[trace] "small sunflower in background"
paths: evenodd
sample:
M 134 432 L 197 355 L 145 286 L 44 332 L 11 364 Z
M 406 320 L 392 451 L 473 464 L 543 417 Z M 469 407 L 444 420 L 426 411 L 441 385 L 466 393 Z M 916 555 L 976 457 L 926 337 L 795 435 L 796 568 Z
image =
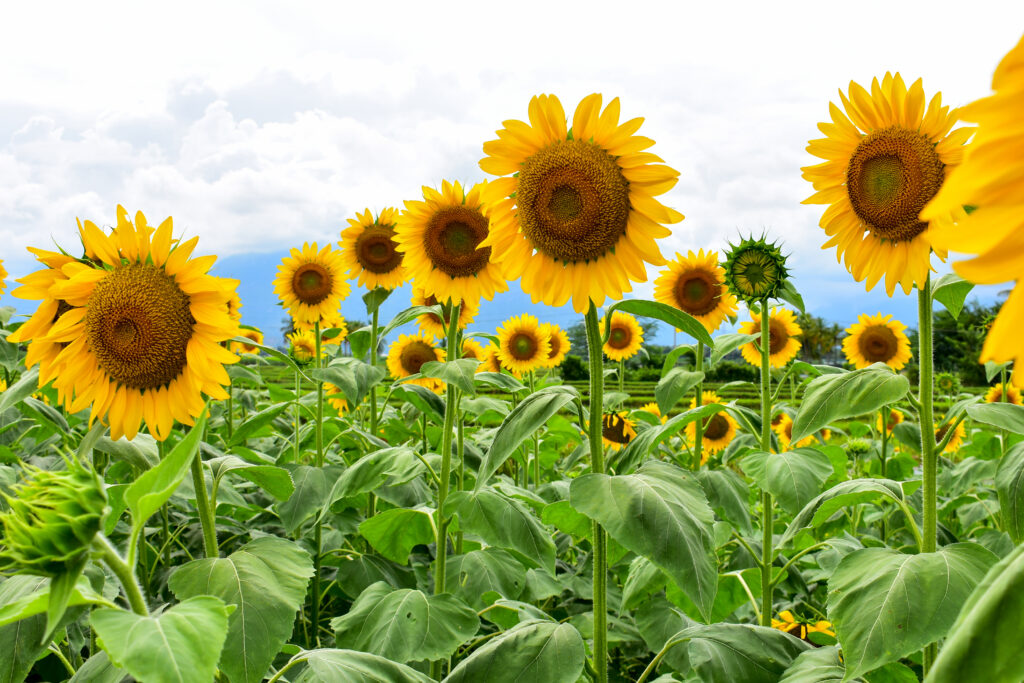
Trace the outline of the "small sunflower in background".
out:
M 960 392 L 961 386 L 960 378 L 956 375 L 948 372 L 941 372 L 936 375 L 935 380 L 935 387 L 942 395 L 952 395 Z
M 636 318 L 626 312 L 614 311 L 611 318 L 608 338 L 602 347 L 605 354 L 611 361 L 624 361 L 636 355 L 642 347 L 643 341 L 643 330 Z M 604 331 L 606 323 L 606 318 L 602 318 L 600 322 L 600 330 Z
M 368 207 L 362 214 L 357 213 L 355 219 L 347 219 L 349 226 L 341 231 L 341 239 L 338 243 L 341 248 L 341 264 L 350 278 L 357 278 L 357 284 L 370 290 L 380 287 L 392 290 L 402 285 L 408 276 L 403 265 L 404 254 L 397 247 L 396 232 L 398 209 L 388 207 L 382 210 L 375 219 Z
M 865 281 L 869 292 L 884 276 L 887 295 L 892 296 L 898 283 L 907 295 L 915 285 L 922 286 L 931 269 L 928 231 L 965 213 L 958 204 L 936 212 L 928 222 L 919 218 L 922 209 L 939 191 L 949 171 L 959 165 L 973 128 L 951 129 L 958 119 L 957 111 L 942 106 L 939 92 L 927 103 L 920 78 L 908 88 L 899 74 L 886 73 L 881 82 L 873 79 L 870 92 L 855 82 L 849 84 L 849 95 L 838 92 L 844 109 L 830 103 L 831 122 L 817 125 L 827 137 L 810 141 L 807 152 L 825 161 L 802 169 L 804 178 L 811 182 L 816 192 L 802 203 L 828 205 L 819 223 L 829 237 L 823 248 L 837 247 L 837 260 L 842 260 L 857 282 Z M 936 248 L 937 256 L 944 261 L 947 252 Z
M 319 320 L 320 324 L 321 340 L 322 345 L 339 345 L 348 337 L 348 326 L 344 317 L 340 315 L 340 312 L 336 311 L 327 314 Z M 293 319 L 293 328 L 298 331 L 308 332 L 315 337 L 315 323 L 311 321 L 306 321 Z M 339 330 L 329 336 L 326 334 L 327 330 Z
M 726 260 L 723 265 L 724 277 L 728 291 L 738 299 L 750 303 L 780 298 L 790 273 L 786 265 L 787 259 L 776 244 L 767 242 L 763 237 L 756 239 L 750 237 L 742 239 L 738 245 L 731 245 L 726 254 Z
M 647 282 L 646 263 L 662 266 L 665 262 L 655 240 L 672 234 L 664 225 L 681 222 L 683 215 L 654 199 L 675 187 L 679 174 L 647 150 L 655 141 L 635 134 L 644 120 L 636 117 L 619 125 L 620 105 L 617 97 L 602 110 L 602 95 L 595 93 L 584 98 L 575 110 L 570 131 L 562 105 L 555 95 L 534 96 L 528 106 L 529 122 L 506 120 L 496 139 L 485 143 L 481 169 L 500 177 L 489 184 L 485 195 L 494 206 L 491 233 L 483 245 L 493 248 L 505 266 L 508 279 L 521 278 L 521 287 L 537 302 L 560 307 L 571 299 L 575 311 L 585 313 L 592 302 L 600 307 L 608 297 L 616 301 L 632 290 L 631 282 Z
M 499 347 L 492 345 L 486 345 L 484 349 L 481 363 L 477 368 L 476 372 L 484 372 L 501 373 L 503 368 L 499 354 Z
M 262 345 L 264 340 L 263 334 L 258 328 L 244 327 L 240 329 L 238 336 L 251 340 L 255 344 Z M 231 342 L 231 351 L 235 353 L 255 354 L 259 354 L 259 347 L 254 345 L 241 342 Z
M 1004 303 L 986 338 L 980 354 L 980 362 L 1015 360 L 1014 383 L 1024 389 L 1024 345 L 1020 336 L 1024 325 L 1024 288 L 1019 284 L 1024 272 L 1024 249 L 1020 240 L 1024 232 L 1024 131 L 1019 124 L 1024 85 L 1020 75 L 1024 69 L 1024 41 L 1024 37 L 1004 57 L 996 68 L 992 81 L 993 94 L 970 104 L 960 110 L 960 118 L 978 124 L 974 138 L 966 148 L 963 163 L 952 170 L 939 192 L 921 213 L 921 220 L 936 220 L 967 205 L 973 208 L 969 216 L 961 215 L 957 225 L 939 224 L 925 236 L 935 249 L 946 249 L 978 256 L 954 264 L 954 270 L 965 279 L 984 285 L 1013 281 L 1017 283 Z
M 824 620 L 819 620 L 813 623 L 807 622 L 798 622 L 790 610 L 779 613 L 779 619 L 772 618 L 772 628 L 779 630 L 810 643 L 819 645 L 835 643 L 836 635 L 831 622 Z
M 474 339 L 467 338 L 462 340 L 461 358 L 473 359 L 483 361 L 485 353 L 483 345 Z
M 655 281 L 654 298 L 658 301 L 679 309 L 700 321 L 709 333 L 715 332 L 726 318 L 735 316 L 737 309 L 737 300 L 728 290 L 725 283 L 725 272 L 718 262 L 718 254 L 714 251 L 706 252 L 702 249 L 696 254 L 690 250 L 685 258 L 677 252 L 675 261 L 671 261 Z
M 879 314 L 872 316 L 863 313 L 858 316 L 858 322 L 846 329 L 847 336 L 843 341 L 842 347 L 847 360 L 858 369 L 865 368 L 877 362 L 884 363 L 896 371 L 901 370 L 912 357 L 909 340 L 904 332 L 906 326 L 897 320 L 892 320 L 892 315 Z
M 225 287 L 232 293 L 227 303 L 227 312 L 229 317 L 237 323 L 240 323 L 242 315 L 240 310 L 242 306 L 241 298 L 237 292 L 237 287 L 241 284 L 240 280 L 227 278 L 223 278 Z
M 903 422 L 905 418 L 904 414 L 900 411 L 896 409 L 888 409 L 886 419 L 885 430 L 887 434 L 891 434 L 895 426 Z M 880 412 L 876 419 L 876 428 L 880 433 L 883 428 L 882 419 L 882 415 Z
M 721 411 L 704 420 L 704 429 L 702 438 L 703 450 L 701 464 L 706 464 L 709 455 L 722 452 L 736 436 L 738 429 L 738 424 L 734 418 L 725 411 Z M 704 391 L 702 395 L 702 405 L 717 404 L 724 404 L 722 400 L 714 391 Z M 686 435 L 689 443 L 695 443 L 696 435 L 696 422 L 690 422 L 686 427 Z M 695 397 L 690 402 L 690 409 L 697 408 Z
M 543 363 L 543 367 L 548 368 L 554 368 L 559 366 L 564 360 L 570 349 L 570 342 L 567 334 L 559 325 L 552 323 L 543 323 L 540 329 L 541 334 L 547 336 L 550 346 L 547 360 Z
M 509 319 L 496 331 L 499 339 L 498 356 L 502 365 L 507 368 L 515 375 L 519 376 L 544 366 L 548 359 L 550 350 L 550 339 L 541 332 L 539 322 L 535 316 L 524 314 Z
M 602 415 L 602 432 L 604 445 L 614 450 L 619 450 L 629 444 L 637 435 L 634 422 L 629 420 L 626 412 L 615 412 Z
M 447 325 L 450 315 L 446 312 L 444 321 L 440 316 L 432 313 L 418 316 L 416 320 L 419 328 L 425 333 L 442 339 L 447 336 Z M 464 300 L 461 306 L 457 325 L 459 329 L 465 329 L 474 319 L 479 311 L 479 303 L 468 300 Z M 415 306 L 432 306 L 445 303 L 438 301 L 434 295 L 429 295 L 419 286 L 413 284 L 411 304 Z
M 806 437 L 795 443 L 792 443 L 792 439 L 793 419 L 786 413 L 780 413 L 780 419 L 778 425 L 772 427 L 777 437 L 781 451 L 813 445 L 817 440 L 813 434 Z
M 1005 397 L 1004 397 L 1002 384 L 997 384 L 989 388 L 985 395 L 984 402 L 991 403 L 999 403 L 1004 402 L 1016 405 L 1024 405 L 1024 400 L 1022 400 L 1021 391 L 1011 384 L 1007 382 Z
M 91 406 L 90 421 L 98 417 L 109 423 L 111 439 L 134 438 L 143 419 L 154 438 L 161 441 L 168 437 L 175 421 L 191 425 L 204 409 L 203 393 L 217 400 L 227 399 L 230 380 L 223 366 L 239 359 L 221 344 L 238 335 L 238 324 L 226 314 L 231 292 L 224 280 L 207 274 L 216 256 L 190 258 L 198 237 L 172 247 L 172 221 L 169 217 L 154 230 L 141 212 L 136 212 L 134 225 L 123 206 L 117 208 L 117 228 L 109 236 L 89 220 L 80 226 L 80 236 L 87 252 L 95 254 L 94 266 L 71 261 L 60 268 L 68 279 L 55 281 L 50 289 L 51 298 L 66 301 L 71 308 L 54 323 L 44 339 L 66 345 L 53 360 L 56 376 L 53 382 L 70 413 Z
M 0 259 L 0 295 L 2 295 L 5 290 L 5 284 L 4 280 L 8 274 L 3 265 L 3 261 L 4 260 Z
M 326 382 L 322 384 L 324 396 L 330 406 L 334 408 L 340 415 L 348 411 L 349 407 L 347 399 L 341 389 L 335 385 Z
M 352 290 L 346 282 L 341 254 L 329 244 L 320 249 L 315 241 L 312 245 L 305 243 L 301 249 L 292 248 L 289 256 L 284 258 L 274 281 L 274 290 L 295 321 L 310 323 L 329 318 L 340 310 L 341 302 Z
M 663 424 L 668 420 L 667 416 L 663 416 L 661 413 L 657 403 L 653 402 L 642 405 L 639 409 L 649 413 L 659 418 L 660 422 Z
M 306 363 L 315 359 L 316 355 L 316 338 L 312 331 L 306 330 L 298 330 L 286 336 L 290 344 L 290 353 L 293 358 L 299 362 Z M 321 345 L 321 355 L 324 349 Z
M 444 349 L 435 345 L 433 337 L 423 334 L 402 335 L 390 346 L 387 358 L 387 366 L 392 377 L 396 379 L 401 379 L 421 372 L 422 367 L 426 362 L 437 361 L 442 362 L 446 360 L 446 353 Z M 422 377 L 408 381 L 428 388 L 439 393 L 445 389 L 445 383 L 439 379 Z
M 952 453 L 958 451 L 966 436 L 966 428 L 961 420 L 957 425 L 950 440 L 943 450 L 943 453 Z M 935 438 L 936 442 L 941 441 L 946 435 L 953 423 L 949 422 L 941 422 L 935 425 Z
M 476 306 L 481 298 L 492 300 L 495 293 L 507 290 L 508 286 L 502 269 L 497 263 L 492 248 L 484 243 L 491 229 L 491 209 L 481 196 L 486 183 L 479 183 L 466 191 L 460 183 L 443 180 L 441 192 L 427 186 L 422 188 L 423 200 L 408 200 L 398 220 L 396 231 L 397 249 L 404 254 L 404 264 L 415 285 L 425 292 L 429 292 L 440 302 L 461 303 L 465 301 Z
M 772 367 L 781 368 L 795 358 L 801 347 L 801 342 L 795 338 L 803 333 L 796 321 L 796 316 L 792 310 L 772 308 L 769 312 L 769 362 Z M 747 362 L 756 367 L 760 367 L 761 361 L 759 338 L 741 347 L 742 356 Z M 743 322 L 740 327 L 740 332 L 744 334 L 760 334 L 761 330 L 760 316 L 752 313 L 752 322 Z

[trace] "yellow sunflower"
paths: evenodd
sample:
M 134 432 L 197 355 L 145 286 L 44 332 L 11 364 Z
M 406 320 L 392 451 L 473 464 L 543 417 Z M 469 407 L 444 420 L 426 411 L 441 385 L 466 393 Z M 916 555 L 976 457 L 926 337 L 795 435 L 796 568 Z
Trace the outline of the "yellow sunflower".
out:
M 474 339 L 462 339 L 462 358 L 474 359 L 483 361 L 485 353 L 484 346 Z
M 368 208 L 361 214 L 357 213 L 355 219 L 348 219 L 349 226 L 341 231 L 341 240 L 337 243 L 341 246 L 342 264 L 350 278 L 357 278 L 357 285 L 371 289 L 380 287 L 391 290 L 400 286 L 405 282 L 407 275 L 403 262 L 404 255 L 399 251 L 395 233 L 398 217 L 398 209 L 388 207 L 382 210 L 375 219 Z
M 919 218 L 922 207 L 937 194 L 948 172 L 962 161 L 963 146 L 974 130 L 964 127 L 950 132 L 957 119 L 957 112 L 941 105 L 941 94 L 936 94 L 927 105 L 920 78 L 907 88 L 899 73 L 885 75 L 881 82 L 874 78 L 870 92 L 851 81 L 848 96 L 839 91 L 845 114 L 834 104 L 830 104 L 831 122 L 817 125 L 827 137 L 810 141 L 807 151 L 825 162 L 803 168 L 803 176 L 817 191 L 802 203 L 828 205 L 819 223 L 830 238 L 822 248 L 837 247 L 837 255 L 858 282 L 865 280 L 868 291 L 884 276 L 886 291 L 891 297 L 898 282 L 908 294 L 915 284 L 922 285 L 931 269 L 931 246 L 926 235 L 928 229 L 953 219 L 962 209 L 937 211 L 927 223 Z M 945 259 L 946 251 L 936 248 L 939 259 Z
M 603 344 L 603 351 L 608 358 L 613 361 L 621 361 L 626 360 L 638 353 L 643 343 L 643 329 L 632 315 L 615 310 L 612 315 L 608 340 Z M 605 318 L 601 318 L 600 328 L 603 334 L 606 322 Z
M 942 453 L 952 453 L 958 450 L 962 444 L 966 434 L 966 429 L 962 420 L 957 425 L 953 434 Z M 952 423 L 949 422 L 935 424 L 935 438 L 937 442 L 944 438 Z
M 312 361 L 316 356 L 316 338 L 312 331 L 305 330 L 298 330 L 286 336 L 291 345 L 290 350 L 292 357 L 299 361 L 304 363 Z M 321 345 L 321 354 L 323 354 L 323 348 Z
M 202 392 L 215 399 L 229 398 L 223 387 L 231 382 L 223 366 L 239 359 L 220 344 L 238 334 L 237 324 L 226 314 L 231 292 L 224 280 L 206 274 L 217 258 L 210 256 L 190 258 L 199 238 L 191 239 L 172 248 L 172 220 L 168 217 L 154 232 L 140 211 L 132 224 L 122 206 L 118 207 L 118 225 L 109 237 L 89 220 L 79 230 L 86 251 L 97 258 L 94 266 L 69 261 L 60 268 L 67 279 L 55 281 L 50 290 L 50 298 L 63 300 L 73 308 L 62 314 L 44 338 L 50 342 L 67 344 L 53 360 L 55 386 L 61 394 L 70 413 L 91 406 L 90 421 L 97 417 L 109 423 L 111 439 L 134 438 L 143 419 L 155 439 L 166 440 L 175 420 L 191 425 L 204 408 Z
M 659 418 L 663 425 L 667 420 L 667 416 L 663 416 L 661 413 L 657 403 L 652 402 L 645 404 L 638 409 L 644 411 L 651 413 Z
M 321 341 L 322 345 L 339 345 L 348 337 L 348 327 L 345 318 L 338 312 L 327 313 L 320 321 Z M 293 319 L 293 326 L 295 330 L 308 332 L 313 335 L 315 328 L 315 323 L 296 319 Z M 332 336 L 327 336 L 325 331 L 334 329 L 339 331 Z
M 702 464 L 706 464 L 708 455 L 717 453 L 725 449 L 737 434 L 738 424 L 734 418 L 725 411 L 721 411 L 705 419 L 702 441 L 703 447 Z M 714 391 L 703 391 L 702 396 L 702 405 L 717 404 L 723 404 L 722 400 Z M 688 443 L 695 444 L 696 434 L 696 422 L 691 422 L 685 427 Z M 696 408 L 696 398 L 690 400 L 690 409 Z
M 435 346 L 433 338 L 429 335 L 419 334 L 415 335 L 401 335 L 399 339 L 391 344 L 387 359 L 387 365 L 392 377 L 396 379 L 401 379 L 420 372 L 423 365 L 431 361 L 446 361 L 446 353 L 444 349 Z M 441 380 L 423 377 L 409 381 L 426 387 L 436 392 L 441 392 L 445 385 Z
M 671 261 L 655 281 L 654 297 L 658 301 L 680 309 L 700 321 L 709 333 L 715 332 L 726 318 L 735 316 L 737 309 L 737 300 L 728 290 L 725 284 L 725 272 L 718 262 L 718 254 L 714 251 L 706 252 L 702 249 L 696 254 L 690 250 L 685 258 L 678 252 L 675 261 Z
M 7 386 L 6 380 L 4 378 L 0 377 L 0 392 L 6 391 L 8 387 Z
M 259 329 L 246 327 L 240 329 L 239 336 L 247 338 L 256 344 L 263 345 L 263 334 Z M 234 353 L 259 354 L 259 348 L 254 345 L 238 342 L 232 342 L 231 349 Z
M 1024 387 L 1024 348 L 1021 335 L 1024 324 L 1024 288 L 1019 285 L 1024 269 L 1024 128 L 1020 127 L 1022 100 L 1024 96 L 1024 41 L 1023 37 L 998 65 L 992 80 L 993 94 L 970 104 L 959 111 L 962 118 L 978 124 L 975 137 L 965 151 L 964 162 L 954 170 L 936 197 L 921 213 L 921 220 L 933 220 L 966 205 L 974 207 L 969 216 L 961 216 L 956 226 L 942 225 L 927 234 L 935 249 L 946 249 L 978 256 L 954 264 L 954 271 L 974 283 L 989 284 L 1014 281 L 1018 283 L 1003 305 L 987 336 L 980 355 L 980 362 L 1015 360 L 1014 380 L 1018 387 Z
M 808 623 L 798 622 L 790 611 L 786 610 L 779 614 L 779 619 L 771 618 L 772 628 L 779 630 L 808 642 L 815 642 L 808 637 L 812 634 L 819 633 L 835 639 L 835 633 L 831 622 L 824 620 L 819 620 L 812 624 Z
M 341 389 L 335 385 L 325 382 L 323 385 L 324 396 L 327 401 L 340 415 L 349 409 L 348 403 Z
M 894 409 L 889 409 L 885 427 L 887 433 L 891 434 L 894 427 L 904 421 L 904 415 L 901 411 Z M 876 428 L 880 433 L 883 427 L 881 412 L 876 419 Z
M 399 218 L 396 233 L 397 249 L 405 255 L 405 266 L 415 285 L 432 294 L 441 302 L 451 301 L 456 304 L 466 301 L 478 306 L 480 298 L 491 300 L 495 293 L 507 290 L 507 282 L 490 246 L 484 244 L 490 231 L 491 207 L 481 196 L 487 182 L 478 183 L 466 192 L 460 183 L 444 180 L 440 191 L 423 186 L 423 201 L 413 200 L 405 202 L 405 209 Z
M 795 313 L 788 309 L 778 309 L 772 308 L 769 313 L 769 362 L 772 367 L 783 367 L 795 357 L 801 348 L 801 344 L 795 337 L 803 333 L 796 321 Z M 760 367 L 761 361 L 759 339 L 750 342 L 742 347 L 741 352 L 744 359 L 756 367 Z M 740 327 L 740 332 L 744 334 L 760 334 L 761 330 L 760 315 L 751 314 L 753 322 L 743 322 Z
M 1001 384 L 997 384 L 989 388 L 985 396 L 985 402 L 990 403 L 996 403 L 1005 402 L 1017 405 L 1024 405 L 1024 400 L 1022 400 L 1021 391 L 1011 384 L 1007 383 L 1005 399 Z
M 513 375 L 520 375 L 544 366 L 548 359 L 550 351 L 550 339 L 542 334 L 537 317 L 527 314 L 510 318 L 496 331 L 499 339 L 498 354 L 501 364 L 512 371 Z
M 813 445 L 816 441 L 814 434 L 810 435 L 795 443 L 792 443 L 792 438 L 793 420 L 787 413 L 780 413 L 779 423 L 772 427 L 775 432 L 779 442 L 780 450 L 787 450 Z
M 600 307 L 608 296 L 616 301 L 632 289 L 631 282 L 647 282 L 645 262 L 660 266 L 666 263 L 655 241 L 672 233 L 665 225 L 684 220 L 680 213 L 661 204 L 655 197 L 669 191 L 677 182 L 679 172 L 661 163 L 662 159 L 647 151 L 655 141 L 635 134 L 644 120 L 636 117 L 619 125 L 620 103 L 615 97 L 602 112 L 602 95 L 593 93 L 579 102 L 569 131 L 563 106 L 554 95 L 532 97 L 528 110 L 530 124 L 516 120 L 505 121 L 497 139 L 484 144 L 485 157 L 479 164 L 484 171 L 502 177 L 490 183 L 485 194 L 494 205 L 491 234 L 482 244 L 494 248 L 496 257 L 506 265 L 508 279 L 521 278 L 521 287 L 536 301 L 559 307 L 571 299 L 576 312 L 586 312 L 591 302 Z
M 440 338 L 446 337 L 448 331 L 446 325 L 451 316 L 446 312 L 444 321 L 437 314 L 426 314 L 417 317 L 417 324 L 422 332 Z M 459 311 L 458 329 L 464 329 L 472 322 L 479 310 L 479 303 L 468 300 L 463 301 Z M 440 303 L 434 295 L 429 295 L 420 287 L 413 285 L 413 290 L 411 302 L 412 305 L 432 306 Z
M 487 372 L 500 373 L 503 368 L 499 355 L 499 348 L 493 345 L 489 345 L 484 348 L 481 364 L 477 367 L 477 372 Z
M 317 243 L 305 243 L 301 249 L 293 248 L 289 256 L 284 258 L 274 281 L 274 290 L 294 320 L 311 323 L 328 318 L 340 310 L 341 301 L 350 294 L 350 287 L 345 281 L 341 252 L 333 250 L 330 243 L 319 250 Z
M 846 329 L 847 336 L 843 341 L 843 350 L 848 361 L 858 369 L 865 368 L 877 362 L 885 363 L 895 371 L 901 370 L 911 358 L 910 343 L 904 332 L 906 326 L 897 320 L 891 320 L 892 316 L 879 313 L 874 316 L 860 314 L 857 323 Z
M 553 368 L 559 366 L 565 358 L 570 349 L 570 342 L 567 334 L 559 325 L 552 323 L 545 323 L 541 325 L 540 331 L 542 335 L 546 335 L 549 341 L 549 351 L 547 360 L 541 365 L 546 368 Z
M 5 290 L 5 285 L 4 278 L 6 278 L 8 274 L 3 265 L 3 261 L 4 260 L 0 259 L 0 295 L 2 295 Z
M 602 423 L 603 444 L 613 450 L 622 449 L 637 436 L 634 422 L 628 419 L 626 412 L 603 414 Z
M 238 279 L 221 278 L 226 289 L 232 292 L 227 304 L 227 312 L 230 318 L 239 324 L 242 316 L 240 310 L 242 303 L 239 295 L 236 290 L 241 283 Z

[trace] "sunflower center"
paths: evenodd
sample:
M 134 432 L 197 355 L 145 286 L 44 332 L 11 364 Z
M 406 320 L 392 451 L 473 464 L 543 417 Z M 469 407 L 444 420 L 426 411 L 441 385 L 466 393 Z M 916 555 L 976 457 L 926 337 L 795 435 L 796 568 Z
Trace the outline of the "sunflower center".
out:
M 626 430 L 627 425 L 625 420 L 617 415 L 613 414 L 603 416 L 602 425 L 602 431 L 604 438 L 612 442 L 622 444 L 628 443 L 630 440 Z
M 509 340 L 509 349 L 512 355 L 518 360 L 524 361 L 531 360 L 536 356 L 538 346 L 537 341 L 532 335 L 521 333 L 517 333 Z
M 614 158 L 598 146 L 582 140 L 566 140 L 553 143 L 528 158 L 522 165 L 518 178 L 516 201 L 520 227 L 536 249 L 557 261 L 576 262 L 596 260 L 611 251 L 625 232 L 629 214 L 629 184 Z
M 488 236 L 488 219 L 478 210 L 460 206 L 439 209 L 431 218 L 424 235 L 424 248 L 434 267 L 454 278 L 474 276 L 485 267 L 489 261 L 491 250 L 489 246 L 478 250 L 477 245 Z
M 715 413 L 706 423 L 703 434 L 704 438 L 714 441 L 722 439 L 727 435 L 729 426 L 728 421 L 723 415 Z
M 763 298 L 769 294 L 780 276 L 777 261 L 767 254 L 757 249 L 747 249 L 736 256 L 735 262 L 732 270 L 732 275 L 735 286 L 744 296 L 756 299 Z
M 770 320 L 768 333 L 769 337 L 769 354 L 774 355 L 784 350 L 790 338 L 785 326 L 781 321 Z M 760 321 L 755 321 L 753 327 L 752 334 L 760 335 L 761 328 Z M 760 337 L 753 341 L 755 348 L 760 349 Z
M 356 258 L 362 267 L 366 270 L 376 274 L 389 273 L 402 264 L 403 254 L 397 251 L 394 239 L 395 232 L 392 226 L 373 225 L 365 229 L 355 242 L 355 252 Z
M 609 337 L 608 343 L 612 348 L 619 349 L 627 348 L 630 344 L 632 336 L 631 332 L 627 328 L 619 327 L 612 327 Z
M 858 341 L 858 348 L 866 360 L 872 363 L 879 362 L 887 362 L 895 356 L 898 350 L 898 343 L 894 334 L 887 326 L 874 326 L 864 329 Z
M 447 327 L 446 321 L 443 321 L 441 317 L 434 313 L 429 313 L 425 315 L 427 319 L 435 324 L 443 327 Z M 425 298 L 423 305 L 428 306 L 433 306 L 439 303 L 434 295 L 430 295 Z
M 872 132 L 861 141 L 851 156 L 847 170 L 847 190 L 853 210 L 866 224 L 871 233 L 877 237 L 894 242 L 909 241 L 927 229 L 927 224 L 918 219 L 919 211 L 938 193 L 944 178 L 944 165 L 931 142 L 923 134 L 897 126 Z
M 402 351 L 400 355 L 401 364 L 404 370 L 410 374 L 419 373 L 423 364 L 428 362 L 437 360 L 436 350 L 430 345 L 421 341 L 413 341 L 406 346 Z
M 179 288 L 173 277 L 154 265 L 136 263 L 113 270 L 97 283 L 87 307 L 85 322 L 87 341 L 102 370 L 117 383 L 137 390 L 154 389 L 167 385 L 181 374 L 187 363 L 186 352 L 195 321 L 191 314 L 189 296 Z
M 721 286 L 711 274 L 700 271 L 695 271 L 681 276 L 676 282 L 675 291 L 675 297 L 679 308 L 690 315 L 706 315 L 715 309 L 720 294 Z
M 308 305 L 315 305 L 320 303 L 328 297 L 332 289 L 332 278 L 330 272 L 322 265 L 315 263 L 305 263 L 298 267 L 293 276 L 292 283 L 294 294 L 299 301 Z
M 558 356 L 561 349 L 561 341 L 557 334 L 550 337 L 550 348 L 548 356 L 549 360 L 555 358 Z
M 950 423 L 948 423 L 936 429 L 935 437 L 936 435 L 936 441 L 941 441 L 946 435 L 950 427 Z

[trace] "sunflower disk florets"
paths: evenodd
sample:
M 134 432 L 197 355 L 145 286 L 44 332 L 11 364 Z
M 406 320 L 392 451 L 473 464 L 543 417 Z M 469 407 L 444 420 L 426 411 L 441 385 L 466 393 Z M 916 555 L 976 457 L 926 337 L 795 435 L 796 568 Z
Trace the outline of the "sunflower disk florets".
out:
M 751 237 L 742 239 L 738 245 L 730 244 L 730 248 L 726 253 L 726 260 L 723 265 L 726 282 L 730 292 L 739 299 L 748 302 L 762 301 L 768 299 L 779 299 L 789 274 L 786 265 L 786 258 L 775 243 L 767 243 L 763 236 L 756 240 Z

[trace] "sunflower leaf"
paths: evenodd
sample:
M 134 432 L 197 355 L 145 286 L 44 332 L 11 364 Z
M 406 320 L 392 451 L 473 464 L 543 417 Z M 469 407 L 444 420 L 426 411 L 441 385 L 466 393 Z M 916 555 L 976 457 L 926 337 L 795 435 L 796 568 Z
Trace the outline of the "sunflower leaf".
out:
M 702 381 L 705 376 L 703 372 L 697 372 L 687 371 L 682 368 L 673 368 L 658 382 L 655 388 L 655 396 L 661 415 L 668 415 L 678 402 L 682 398 Z
M 843 374 L 823 375 L 814 379 L 808 386 L 794 421 L 791 441 L 796 442 L 825 427 L 835 420 L 869 414 L 904 397 L 911 387 L 907 378 L 894 372 L 885 363 L 875 363 L 869 367 Z
M 943 305 L 955 319 L 959 317 L 967 296 L 975 285 L 954 273 L 949 273 L 940 277 L 933 287 L 933 297 Z
M 713 368 L 727 355 L 759 337 L 759 335 L 753 334 L 744 334 L 735 333 L 719 335 L 716 339 L 715 347 L 712 351 L 708 365 L 709 370 Z
M 772 494 L 789 514 L 796 514 L 820 492 L 821 486 L 833 472 L 832 463 L 825 454 L 814 448 L 798 448 L 793 450 L 774 454 L 761 451 L 754 452 L 747 455 L 741 461 L 742 470 L 763 490 Z
M 688 314 L 674 307 L 660 302 L 638 299 L 627 299 L 611 305 L 606 311 L 605 320 L 610 322 L 612 313 L 617 310 L 636 315 L 655 318 L 669 324 L 697 340 L 702 342 L 710 348 L 714 348 L 715 343 L 701 322 Z
M 431 361 L 424 363 L 421 369 L 421 374 L 426 377 L 438 379 L 455 386 L 465 394 L 475 395 L 476 391 L 474 380 L 475 370 L 480 363 L 478 359 L 462 358 L 445 362 Z
M 966 410 L 969 416 L 977 421 L 1010 431 L 1017 434 L 1024 434 L 1024 407 L 1009 403 L 983 403 L 968 406 Z

